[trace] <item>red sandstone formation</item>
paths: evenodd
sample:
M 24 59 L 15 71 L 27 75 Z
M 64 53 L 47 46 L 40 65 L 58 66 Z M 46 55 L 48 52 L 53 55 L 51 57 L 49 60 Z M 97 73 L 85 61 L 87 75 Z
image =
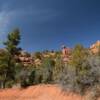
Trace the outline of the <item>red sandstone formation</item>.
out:
M 100 49 L 100 41 L 98 39 L 98 41 L 90 46 L 90 50 L 95 54 L 96 52 L 97 54 Z
M 29 54 L 25 52 L 21 52 L 20 56 L 19 54 L 19 60 L 25 65 L 23 66 L 28 66 L 29 64 L 33 64 L 33 60 L 30 54 Z
M 70 52 L 71 50 L 65 46 L 62 46 L 62 58 L 64 62 L 68 62 L 70 58 Z

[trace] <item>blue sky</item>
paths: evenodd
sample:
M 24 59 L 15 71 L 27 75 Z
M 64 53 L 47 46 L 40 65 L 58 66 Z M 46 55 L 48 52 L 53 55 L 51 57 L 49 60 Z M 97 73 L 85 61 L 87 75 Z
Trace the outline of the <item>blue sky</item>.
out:
M 100 40 L 100 0 L 0 0 L 0 40 L 3 41 L 4 41 L 8 33 L 17 27 L 20 29 L 22 38 L 20 46 L 24 49 L 30 52 L 39 51 L 47 49 L 51 50 L 54 49 L 54 50 L 59 49 L 62 44 L 64 44 L 70 47 L 73 47 L 75 44 L 80 43 L 87 47 L 91 46 L 90 45 L 98 40 Z M 1 49 L 3 46 L 1 43 L 0 45 Z

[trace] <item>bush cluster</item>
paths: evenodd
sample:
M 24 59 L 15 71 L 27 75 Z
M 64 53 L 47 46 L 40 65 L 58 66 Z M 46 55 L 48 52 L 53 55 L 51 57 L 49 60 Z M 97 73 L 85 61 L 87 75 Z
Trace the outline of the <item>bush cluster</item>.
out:
M 89 52 L 84 48 L 80 45 L 79 47 L 79 45 L 75 47 L 72 53 L 72 60 L 66 65 L 65 65 L 62 73 L 59 79 L 59 82 L 63 89 L 69 91 L 78 93 L 82 94 L 87 93 L 85 92 L 89 90 L 93 92 L 93 95 L 95 99 L 98 95 L 98 92 L 96 91 L 100 91 L 100 57 L 99 55 L 91 55 L 90 52 Z M 95 88 L 98 86 L 99 88 Z M 89 99 L 90 98 L 86 99 L 89 100 Z M 95 100 L 94 98 L 93 100 Z M 100 97 L 100 94 L 99 95 Z

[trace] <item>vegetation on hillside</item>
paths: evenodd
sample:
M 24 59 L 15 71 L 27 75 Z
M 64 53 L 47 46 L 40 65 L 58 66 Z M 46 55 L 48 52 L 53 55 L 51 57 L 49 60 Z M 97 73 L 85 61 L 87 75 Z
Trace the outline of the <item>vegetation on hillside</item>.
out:
M 61 53 L 60 51 L 56 51 L 48 52 L 50 51 L 41 52 L 37 52 L 33 55 L 32 56 L 33 61 L 40 61 L 40 64 L 30 64 L 26 66 L 19 60 L 18 61 L 18 56 L 19 56 L 22 50 L 19 46 L 20 40 L 21 39 L 20 32 L 17 28 L 13 32 L 9 33 L 6 42 L 3 44 L 5 45 L 5 49 L 1 50 L 0 53 L 0 88 L 7 88 L 15 86 L 27 87 L 27 86 L 39 84 L 60 84 L 63 88 L 64 90 L 71 91 L 78 93 L 84 93 L 88 90 L 93 90 L 97 91 L 96 87 L 99 87 L 100 90 L 100 52 L 99 52 L 96 54 L 92 54 L 89 49 L 85 48 L 81 45 L 79 44 L 74 47 L 71 53 L 71 60 L 68 61 L 70 62 L 64 63 L 62 59 Z M 29 57 L 31 54 L 27 53 Z

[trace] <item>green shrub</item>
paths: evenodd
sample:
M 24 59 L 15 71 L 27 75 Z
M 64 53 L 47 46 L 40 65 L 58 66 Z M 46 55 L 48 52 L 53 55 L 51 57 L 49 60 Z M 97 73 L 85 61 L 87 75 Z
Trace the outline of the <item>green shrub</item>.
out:
M 64 67 L 64 65 L 62 61 L 61 55 L 58 55 L 56 58 L 55 65 L 53 71 L 53 79 L 54 83 L 58 83 L 58 81 L 60 77 Z
M 85 49 L 81 46 L 77 46 L 77 48 L 76 46 L 73 52 L 72 57 L 72 58 L 71 62 L 64 67 L 63 71 L 59 80 L 60 83 L 63 88 L 63 89 L 79 93 L 83 93 L 81 94 L 85 93 L 86 90 L 90 88 L 92 88 L 96 85 L 100 85 L 100 57 L 98 56 L 90 56 Z

